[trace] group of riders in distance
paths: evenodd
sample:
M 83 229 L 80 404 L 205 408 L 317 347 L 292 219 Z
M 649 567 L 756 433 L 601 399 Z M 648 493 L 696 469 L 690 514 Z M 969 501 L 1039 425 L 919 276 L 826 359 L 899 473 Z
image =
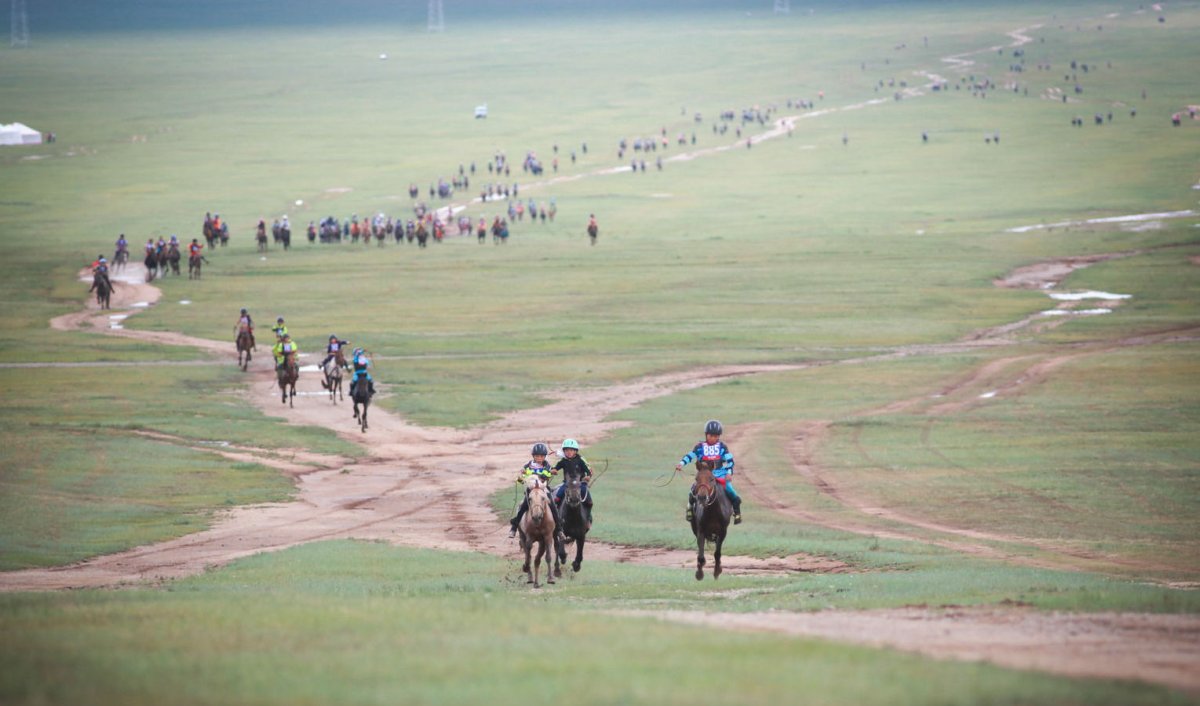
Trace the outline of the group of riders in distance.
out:
M 318 368 L 323 372 L 322 387 L 329 391 L 331 400 L 335 405 L 339 397 L 344 400 L 342 393 L 343 371 L 354 371 L 349 388 L 354 405 L 354 416 L 365 433 L 367 427 L 367 411 L 371 398 L 375 393 L 374 381 L 368 369 L 372 364 L 364 348 L 355 348 L 347 361 L 344 351 L 350 343 L 331 333 L 326 348 L 326 356 Z M 299 349 L 289 332 L 284 318 L 280 315 L 271 331 L 276 335 L 272 351 L 282 402 L 294 407 L 295 387 L 299 377 Z M 247 309 L 242 307 L 235 329 L 239 365 L 245 371 L 256 347 L 253 320 Z
M 576 550 L 571 567 L 576 573 L 581 569 L 585 539 L 593 523 L 593 500 L 590 488 L 596 479 L 574 438 L 563 440 L 559 451 L 552 451 L 544 442 L 535 443 L 531 449 L 531 459 L 520 470 L 515 482 L 525 488 L 524 498 L 510 524 L 510 537 L 518 537 L 524 556 L 522 571 L 527 574 L 528 582 L 538 588 L 541 561 L 545 556 L 548 584 L 561 574 L 561 565 L 567 562 L 567 546 L 574 542 Z M 706 540 L 714 543 L 714 578 L 721 575 L 721 550 L 730 522 L 741 524 L 741 499 L 731 484 L 735 461 L 730 450 L 720 439 L 724 429 L 718 420 L 706 422 L 704 440 L 697 443 L 676 465 L 676 473 L 694 461 L 697 471 L 695 481 L 689 490 L 686 516 L 697 541 L 696 580 L 703 579 L 705 562 L 704 549 Z M 564 479 L 554 490 L 550 490 L 550 481 L 561 472 Z M 546 458 L 552 453 L 561 457 L 552 467 Z

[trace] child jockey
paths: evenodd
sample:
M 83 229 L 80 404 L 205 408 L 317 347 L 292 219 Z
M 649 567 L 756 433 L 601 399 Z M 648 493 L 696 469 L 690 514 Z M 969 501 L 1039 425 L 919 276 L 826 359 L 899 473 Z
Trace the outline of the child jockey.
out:
M 285 363 L 287 354 L 292 354 L 294 363 L 299 357 L 298 347 L 292 341 L 289 334 L 284 333 L 282 337 L 273 348 L 273 352 L 276 362 L 276 369 L 281 370 Z
M 246 308 L 242 308 L 240 314 L 239 320 L 235 326 L 235 335 L 244 330 L 248 332 L 250 337 L 250 346 L 252 350 L 256 350 L 256 346 L 253 329 L 253 322 Z
M 327 356 L 322 362 L 319 367 L 323 370 L 330 360 L 335 358 L 342 357 L 342 364 L 345 368 L 346 364 L 343 356 L 339 355 L 342 347 L 346 346 L 349 342 L 344 340 L 340 340 L 336 335 L 331 334 L 327 346 Z
M 276 335 L 278 340 L 282 340 L 289 333 L 284 321 L 284 318 L 281 316 L 277 318 L 277 325 L 272 330 Z
M 555 472 L 562 471 L 564 480 L 567 476 L 568 472 L 582 476 L 582 489 L 587 527 L 590 529 L 592 521 L 592 499 L 588 490 L 588 484 L 592 477 L 592 473 L 584 458 L 579 453 L 579 446 L 576 440 L 569 438 L 562 441 L 561 452 L 562 457 L 554 467 Z M 565 482 L 559 485 L 555 491 L 555 504 L 560 507 L 565 495 Z
M 723 486 L 732 503 L 734 524 L 740 524 L 742 520 L 740 511 L 741 499 L 732 486 L 732 476 L 734 465 L 734 459 L 728 448 L 720 439 L 723 429 L 721 423 L 716 420 L 709 420 L 705 428 L 705 441 L 696 444 L 693 450 L 684 456 L 676 466 L 676 470 L 680 470 L 686 465 L 697 460 L 707 460 L 714 464 L 713 475 Z M 692 505 L 695 499 L 694 484 L 689 493 L 686 518 L 690 523 L 693 519 Z M 716 468 L 717 461 L 721 462 L 720 468 Z
M 355 393 L 355 388 L 360 377 L 364 377 L 369 387 L 369 392 L 371 395 L 375 394 L 373 380 L 367 369 L 370 365 L 370 361 L 366 356 L 365 351 L 361 348 L 357 348 L 353 351 L 352 360 L 352 365 L 354 374 L 351 381 L 350 389 L 352 397 Z
M 539 442 L 534 444 L 531 450 L 532 460 L 524 465 L 516 480 L 517 484 L 523 485 L 526 478 L 535 474 L 545 480 L 548 486 L 550 478 L 557 473 L 549 465 L 545 459 L 549 452 L 546 444 Z M 510 538 L 516 536 L 521 518 L 528 511 L 528 489 L 515 517 L 510 520 L 511 529 Z M 556 534 L 561 532 L 561 524 L 555 502 L 549 503 L 556 528 Z

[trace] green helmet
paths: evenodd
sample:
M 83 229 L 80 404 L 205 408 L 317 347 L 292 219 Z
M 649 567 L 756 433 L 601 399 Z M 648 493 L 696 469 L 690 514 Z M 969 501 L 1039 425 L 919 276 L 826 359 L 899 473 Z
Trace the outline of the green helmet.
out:
M 578 443 L 575 439 L 569 438 L 562 441 L 561 448 L 564 450 L 569 449 L 573 449 L 579 452 L 579 447 Z

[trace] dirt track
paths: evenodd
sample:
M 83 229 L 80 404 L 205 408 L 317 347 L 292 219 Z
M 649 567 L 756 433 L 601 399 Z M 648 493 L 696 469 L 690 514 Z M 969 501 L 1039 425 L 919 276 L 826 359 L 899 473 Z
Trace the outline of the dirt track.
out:
M 285 452 L 227 446 L 202 446 L 234 460 L 264 463 L 294 477 L 299 490 L 296 502 L 236 509 L 221 516 L 210 530 L 61 568 L 0 573 L 0 590 L 44 590 L 117 586 L 182 577 L 253 554 L 331 538 L 359 538 L 456 551 L 478 551 L 515 558 L 517 551 L 500 517 L 482 525 L 476 518 L 489 516 L 489 495 L 507 484 L 533 441 L 574 436 L 591 445 L 619 425 L 605 418 L 653 398 L 739 376 L 802 368 L 806 366 L 727 366 L 674 373 L 576 393 L 544 407 L 514 412 L 495 422 L 465 430 L 417 426 L 372 407 L 370 432 L 359 433 L 345 404 L 331 405 L 315 374 L 302 375 L 297 407 L 282 407 L 266 350 L 252 365 L 248 401 L 272 416 L 284 415 L 291 423 L 330 427 L 366 449 L 369 457 L 358 462 L 296 450 Z M 1079 676 L 1140 679 L 1200 691 L 1200 617 L 1122 614 L 1062 615 L 998 608 L 994 609 L 933 609 L 757 615 L 664 612 L 651 614 L 660 619 L 684 622 L 715 622 L 732 629 L 781 632 L 916 651 L 940 658 L 977 660 Z M 768 482 L 744 471 L 743 482 L 753 504 L 802 521 L 867 535 L 928 542 L 983 557 L 1014 561 L 994 543 L 1031 544 L 1031 540 L 948 527 L 871 506 L 847 493 L 811 459 L 829 423 L 813 420 L 797 426 L 790 452 L 797 473 L 820 492 L 863 516 L 891 519 L 899 529 L 884 532 L 870 522 L 826 517 L 782 504 Z M 985 365 L 962 380 L 949 381 L 934 406 L 928 396 L 895 402 L 865 415 L 895 412 L 925 404 L 930 415 L 951 413 L 977 402 L 979 388 L 1008 392 L 1042 379 L 1069 358 L 1093 352 L 1076 350 L 1034 359 L 1006 358 Z M 51 321 L 54 329 L 86 329 L 170 345 L 187 345 L 228 360 L 233 343 L 112 327 L 112 313 L 134 315 L 134 303 L 159 301 L 160 290 L 140 281 L 141 271 L 134 264 L 115 291 L 110 313 L 89 308 Z M 727 555 L 724 562 L 730 573 L 842 572 L 850 568 L 835 560 L 795 555 L 767 560 Z M 694 562 L 693 553 L 588 543 L 587 559 L 687 568 Z M 997 285 L 1043 289 L 1099 257 L 1026 267 Z M 1013 332 L 1032 324 L 1032 319 L 940 346 L 915 347 L 876 358 L 947 352 L 1006 343 Z M 1020 559 L 1026 564 L 1102 571 L 1115 565 L 1112 557 L 1084 555 L 1047 544 L 1037 559 Z M 729 430 L 732 443 L 750 444 L 758 429 L 752 425 Z M 482 468 L 461 462 L 465 458 L 490 458 Z M 1163 336 L 1195 338 L 1195 330 Z M 1145 337 L 1126 345 L 1144 344 L 1163 337 Z

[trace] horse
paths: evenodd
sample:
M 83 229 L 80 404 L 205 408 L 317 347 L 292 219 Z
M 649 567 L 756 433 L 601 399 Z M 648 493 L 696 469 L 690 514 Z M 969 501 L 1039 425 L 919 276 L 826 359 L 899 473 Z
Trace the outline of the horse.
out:
M 206 220 L 203 227 L 203 235 L 207 242 L 209 249 L 213 248 L 218 236 L 217 231 L 214 229 L 211 221 Z
M 712 463 L 701 460 L 696 463 L 697 468 L 692 505 L 693 512 L 692 529 L 697 541 L 697 567 L 695 575 L 696 580 L 702 580 L 704 575 L 705 558 L 704 553 L 706 539 L 714 542 L 714 563 L 713 576 L 715 580 L 721 573 L 721 550 L 732 515 L 732 504 L 726 493 L 723 485 L 712 475 Z
M 157 252 L 157 268 L 161 277 L 165 277 L 170 272 L 169 267 L 169 253 L 168 248 L 165 247 Z
M 177 276 L 180 275 L 180 260 L 181 258 L 179 249 L 177 245 L 171 244 L 167 252 L 167 262 L 170 267 L 170 271 Z
M 353 411 L 355 420 L 360 422 L 362 432 L 365 433 L 368 427 L 367 418 L 367 414 L 371 398 L 370 382 L 364 377 L 352 386 Z M 359 408 L 360 403 L 362 406 L 361 414 Z
M 95 291 L 98 305 L 101 309 L 109 309 L 111 294 L 113 286 L 109 278 L 99 272 L 94 273 L 92 286 L 88 292 Z
M 127 265 L 129 253 L 127 249 L 119 249 L 114 253 L 113 262 L 113 270 L 115 274 L 123 271 Z
M 587 228 L 587 233 L 590 239 L 590 244 L 595 245 L 597 240 L 598 234 L 598 226 L 594 224 L 590 224 Z
M 528 491 L 528 509 L 519 526 L 520 545 L 524 553 L 525 560 L 522 569 L 528 576 L 528 583 L 532 583 L 535 588 L 539 588 L 539 571 L 543 556 L 547 556 L 547 583 L 555 584 L 553 573 L 549 569 L 550 564 L 549 553 L 553 551 L 554 544 L 555 524 L 549 505 L 551 501 L 544 479 L 532 474 L 525 480 Z M 532 548 L 535 542 L 539 547 L 535 558 L 532 554 Z
M 565 538 L 564 547 L 559 553 L 560 560 L 565 561 L 566 552 L 565 544 L 573 541 L 575 545 L 575 558 L 571 565 L 574 572 L 579 572 L 581 567 L 586 536 L 590 528 L 587 508 L 585 504 L 590 498 L 590 491 L 583 490 L 582 475 L 579 471 L 572 472 L 567 471 L 564 478 L 564 497 L 560 507 L 559 516 L 562 522 L 562 530 Z
M 220 243 L 222 247 L 227 247 L 230 237 L 229 235 L 228 222 L 223 222 L 219 234 Z
M 290 244 L 291 232 L 289 227 L 283 226 L 280 230 L 280 240 L 283 246 L 284 250 L 290 249 Z
M 324 366 L 325 386 L 329 391 L 332 403 L 336 404 L 338 395 L 341 395 L 344 402 L 344 395 L 342 395 L 342 386 L 343 380 L 342 367 L 338 359 L 341 356 L 336 356 L 328 361 Z
M 298 369 L 294 357 L 294 353 L 285 353 L 283 366 L 277 369 L 277 378 L 278 384 L 281 390 L 281 403 L 289 403 L 289 407 L 294 407 L 294 397 L 296 393 L 295 389 L 298 378 Z
M 189 255 L 189 279 L 201 279 L 201 270 L 204 259 L 200 253 Z
M 251 334 L 249 329 L 244 329 L 238 332 L 236 343 L 238 354 L 238 364 L 245 372 L 251 359 Z M 243 351 L 245 355 L 243 360 Z
M 145 278 L 147 283 L 154 280 L 157 272 L 157 255 L 152 251 L 148 251 L 145 256 L 144 261 L 144 265 L 146 272 Z
M 268 248 L 268 242 L 265 228 L 261 228 L 256 231 L 256 240 L 258 252 L 267 252 Z

